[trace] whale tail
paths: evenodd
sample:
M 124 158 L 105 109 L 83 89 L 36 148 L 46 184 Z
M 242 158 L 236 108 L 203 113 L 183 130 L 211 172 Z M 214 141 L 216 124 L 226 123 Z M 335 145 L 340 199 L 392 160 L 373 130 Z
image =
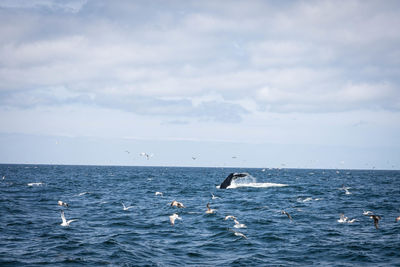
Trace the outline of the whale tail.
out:
M 229 186 L 231 185 L 232 180 L 234 180 L 240 177 L 245 177 L 249 175 L 248 173 L 232 173 L 228 175 L 222 183 L 221 183 L 219 188 L 221 189 L 225 189 Z

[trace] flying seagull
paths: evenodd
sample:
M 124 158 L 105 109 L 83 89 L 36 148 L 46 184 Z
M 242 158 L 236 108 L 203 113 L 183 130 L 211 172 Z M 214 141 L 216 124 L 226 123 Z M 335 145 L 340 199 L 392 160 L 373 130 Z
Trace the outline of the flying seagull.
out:
M 226 220 L 231 219 L 236 220 L 236 217 L 235 217 L 231 215 L 227 215 L 224 220 Z
M 68 207 L 69 205 L 67 203 L 60 200 L 58 202 L 59 207 L 60 206 Z
M 244 224 L 239 223 L 239 220 L 238 222 L 235 218 L 234 220 L 235 224 L 234 227 L 237 228 L 245 228 L 248 227 Z
M 283 210 L 282 209 L 281 214 L 283 214 L 287 215 L 287 217 L 291 220 L 293 220 L 290 214 L 287 212 Z
M 242 233 L 235 231 L 231 229 L 228 229 L 236 235 L 237 236 L 242 237 L 246 239 L 248 238 Z
M 76 221 L 75 219 L 71 220 L 69 220 L 67 221 L 65 217 L 64 212 L 65 211 L 61 210 L 61 215 L 62 223 L 59 225 L 64 226 L 69 226 L 71 222 Z
M 130 206 L 126 207 L 124 203 L 122 203 L 123 207 L 124 212 L 125 211 L 130 209 L 134 207 L 135 206 Z
M 379 221 L 381 218 L 381 216 L 377 215 L 370 215 L 370 218 L 374 220 L 374 224 L 376 229 L 378 229 L 378 225 Z
M 176 219 L 177 219 L 181 220 L 181 216 L 180 218 L 179 215 L 175 213 L 173 215 L 169 216 L 170 221 L 171 225 L 174 225 Z
M 175 206 L 179 208 L 185 208 L 185 206 L 180 202 L 174 200 L 174 201 L 171 202 L 171 206 Z
M 140 153 L 140 155 L 146 157 L 147 159 L 148 161 L 150 157 L 151 158 L 153 155 L 154 154 L 150 154 L 150 155 L 144 152 Z

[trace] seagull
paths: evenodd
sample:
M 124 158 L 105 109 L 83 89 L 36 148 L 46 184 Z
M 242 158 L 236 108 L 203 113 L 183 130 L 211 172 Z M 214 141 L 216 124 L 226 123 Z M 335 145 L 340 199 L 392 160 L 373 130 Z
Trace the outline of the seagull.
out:
M 60 206 L 68 207 L 69 205 L 66 203 L 60 200 L 58 202 L 59 207 Z
M 174 225 L 176 219 L 177 219 L 181 220 L 181 216 L 180 218 L 179 215 L 175 213 L 173 215 L 169 216 L 170 221 L 171 225 Z
M 351 188 L 349 187 L 347 187 L 343 184 L 341 189 L 344 190 L 346 195 L 347 195 L 351 194 L 352 193 L 347 190 Z
M 140 155 L 146 157 L 147 159 L 148 161 L 150 157 L 151 158 L 153 155 L 154 154 L 150 154 L 150 155 L 144 152 L 140 153 Z
M 242 233 L 229 229 L 231 231 L 237 236 L 242 237 L 246 239 L 248 238 Z
M 343 223 L 347 222 L 348 218 L 349 217 L 345 217 L 343 213 L 341 214 L 340 215 L 340 219 L 338 221 L 339 223 Z
M 6 177 L 7 176 L 2 176 L 3 181 Z
M 237 228 L 245 228 L 248 227 L 244 224 L 239 223 L 239 220 L 238 222 L 235 218 L 234 220 L 235 224 L 234 227 Z
M 163 193 L 161 192 L 155 192 L 156 197 L 158 195 L 163 196 Z
M 185 208 L 185 206 L 180 202 L 174 200 L 174 201 L 171 202 L 171 206 L 175 206 L 179 208 Z
M 215 199 L 220 198 L 216 196 L 212 193 L 211 192 L 212 198 L 213 199 Z
M 61 215 L 62 223 L 59 225 L 64 226 L 69 226 L 71 222 L 76 221 L 75 219 L 71 220 L 69 220 L 67 221 L 65 217 L 64 212 L 65 211 L 61 210 Z
M 124 204 L 124 203 L 121 202 L 123 206 L 123 210 L 125 211 L 130 209 L 133 208 L 134 208 L 134 206 L 130 206 L 126 207 Z
M 378 229 L 378 225 L 379 221 L 381 218 L 381 216 L 377 215 L 370 215 L 369 217 L 374 220 L 374 224 L 376 229 Z
M 291 220 L 293 220 L 290 214 L 287 212 L 283 210 L 282 209 L 281 214 L 283 214 L 287 215 L 287 217 Z
M 211 214 L 215 212 L 215 210 L 210 208 L 210 206 L 208 202 L 207 204 L 207 211 L 206 212 L 207 214 Z
M 368 215 L 372 215 L 374 213 L 370 211 L 363 211 L 363 215 L 368 216 Z
M 231 215 L 227 215 L 224 220 L 226 220 L 231 219 L 236 220 L 236 217 L 235 217 Z

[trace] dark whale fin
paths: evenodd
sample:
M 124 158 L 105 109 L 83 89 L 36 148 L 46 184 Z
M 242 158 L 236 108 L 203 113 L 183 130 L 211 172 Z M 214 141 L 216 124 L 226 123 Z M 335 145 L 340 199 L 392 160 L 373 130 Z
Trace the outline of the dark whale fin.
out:
M 245 177 L 249 175 L 248 173 L 231 173 L 231 175 L 230 173 L 221 184 L 220 187 L 220 189 L 225 189 L 229 186 L 231 185 L 232 179 L 235 179 L 241 177 Z
M 221 183 L 220 188 L 221 189 L 226 189 L 231 183 L 232 179 L 234 175 L 234 173 L 230 173 L 232 174 L 229 174 L 227 178 Z

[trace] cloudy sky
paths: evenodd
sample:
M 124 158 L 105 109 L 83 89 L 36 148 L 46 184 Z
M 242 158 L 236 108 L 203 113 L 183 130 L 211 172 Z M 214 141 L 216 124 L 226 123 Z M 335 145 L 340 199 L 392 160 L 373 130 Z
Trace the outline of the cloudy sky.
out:
M 1 0 L 0 8 L 0 163 L 103 164 L 136 165 L 191 166 L 366 168 L 400 169 L 400 9 L 400 3 L 396 1 L 209 1 L 101 1 Z M 150 161 L 140 156 L 141 151 L 154 154 Z

